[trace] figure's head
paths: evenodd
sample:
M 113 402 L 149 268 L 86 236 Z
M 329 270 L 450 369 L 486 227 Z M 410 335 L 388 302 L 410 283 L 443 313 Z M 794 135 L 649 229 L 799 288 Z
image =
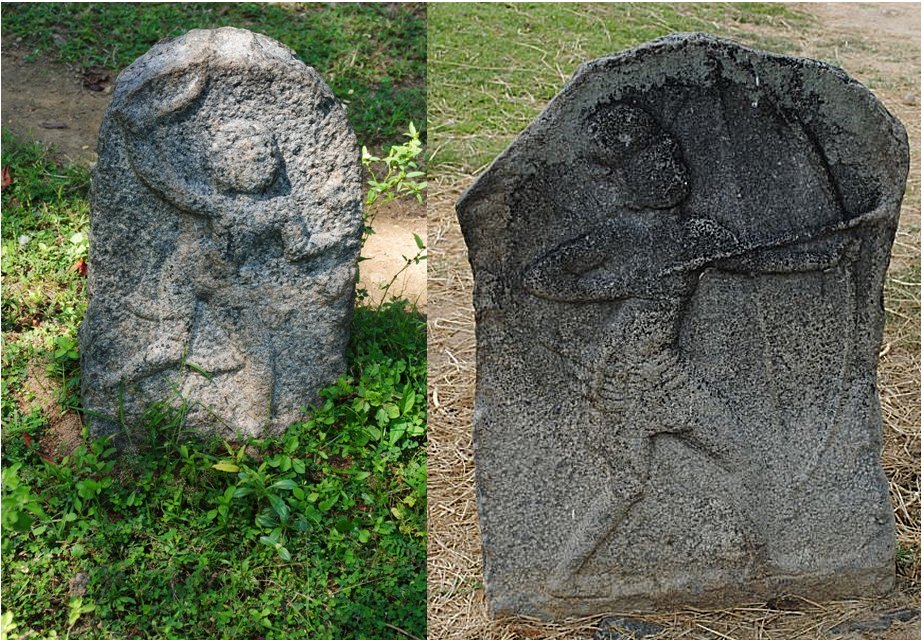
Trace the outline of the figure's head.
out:
M 272 184 L 276 177 L 280 161 L 278 152 L 272 134 L 263 126 L 244 120 L 232 120 L 219 127 L 214 136 L 209 155 L 209 163 L 212 175 L 215 181 L 224 188 L 240 193 L 262 193 Z
M 679 145 L 656 121 L 653 117 L 640 108 L 623 103 L 613 102 L 600 105 L 589 116 L 590 153 L 594 161 L 620 174 L 624 179 L 628 192 L 628 204 L 636 208 L 668 209 L 679 205 L 689 194 L 688 176 Z

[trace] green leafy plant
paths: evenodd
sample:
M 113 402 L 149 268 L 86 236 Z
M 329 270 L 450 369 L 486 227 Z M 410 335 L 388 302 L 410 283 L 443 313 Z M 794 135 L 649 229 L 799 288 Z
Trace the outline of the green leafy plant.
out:
M 423 152 L 419 134 L 412 121 L 404 135 L 410 139 L 402 145 L 392 145 L 385 157 L 372 156 L 366 146 L 362 147 L 362 163 L 370 176 L 367 182 L 369 186 L 365 202 L 367 208 L 381 199 L 387 202 L 403 196 L 412 196 L 422 203 L 424 190 L 427 185 L 425 174 L 421 169 L 417 158 Z M 385 172 L 377 170 L 377 166 L 383 166 Z
M 374 233 L 373 225 L 377 203 L 389 202 L 402 197 L 414 197 L 422 204 L 427 183 L 417 159 L 423 153 L 419 133 L 412 121 L 405 136 L 409 138 L 405 144 L 391 146 L 386 157 L 378 157 L 371 154 L 366 146 L 362 146 L 362 163 L 369 177 L 367 182 L 369 186 L 365 199 L 363 245 L 368 237 Z M 387 283 L 383 285 L 379 305 L 387 302 L 390 289 L 408 269 L 426 260 L 426 247 L 419 235 L 413 234 L 417 250 L 413 256 L 402 256 L 404 263 Z M 369 293 L 365 288 L 357 287 L 357 299 L 362 302 L 369 298 Z M 360 261 L 367 259 L 361 256 Z
M 83 614 L 93 612 L 96 608 L 96 606 L 92 604 L 84 604 L 82 597 L 76 597 L 69 600 L 68 615 L 68 621 L 67 625 L 69 632 Z
M 4 547 L 9 539 L 12 532 L 20 533 L 28 532 L 36 518 L 41 519 L 46 518 L 44 511 L 38 498 L 31 492 L 30 488 L 20 481 L 19 472 L 22 467 L 22 463 L 16 463 L 2 470 L 2 528 L 8 533 L 3 537 Z
M 74 635 L 88 614 L 107 633 L 121 637 L 143 623 L 161 638 L 265 637 L 334 638 L 349 630 L 352 637 L 391 637 L 394 626 L 419 637 L 425 636 L 426 350 L 424 321 L 401 300 L 375 308 L 357 308 L 349 354 L 350 372 L 322 391 L 319 405 L 279 437 L 235 443 L 193 439 L 157 444 L 141 442 L 133 456 L 117 456 L 108 438 L 88 438 L 73 453 L 54 462 L 44 461 L 29 450 L 11 465 L 4 471 L 4 519 L 24 512 L 24 533 L 5 536 L 3 595 L 23 629 Z M 87 593 L 78 600 L 53 587 L 57 575 L 73 575 L 78 570 L 88 572 Z M 168 441 L 173 432 L 168 410 L 161 406 L 151 416 L 160 416 Z M 41 602 L 51 602 L 69 616 L 57 616 Z
M 0 616 L 0 640 L 8 640 L 11 634 L 19 625 L 14 622 L 14 617 L 12 611 L 6 610 Z

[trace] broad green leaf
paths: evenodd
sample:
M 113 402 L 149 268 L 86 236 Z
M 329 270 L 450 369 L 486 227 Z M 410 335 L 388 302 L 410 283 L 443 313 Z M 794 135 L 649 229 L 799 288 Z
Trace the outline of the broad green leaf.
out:
M 321 501 L 318 505 L 319 509 L 323 512 L 327 512 L 332 508 L 339 498 L 338 493 L 325 499 Z
M 334 527 L 341 533 L 345 533 L 353 529 L 353 521 L 345 517 L 341 517 L 336 520 Z
M 404 398 L 402 413 L 406 415 L 411 411 L 415 403 L 416 395 L 411 389 L 407 394 Z
M 293 480 L 289 479 L 283 479 L 277 481 L 270 485 L 270 489 L 275 489 L 294 490 L 298 485 Z
M 267 496 L 274 511 L 278 516 L 281 522 L 286 522 L 289 514 L 289 508 L 283 499 L 276 495 L 272 494 L 268 494 Z
M 265 528 L 269 528 L 274 527 L 278 524 L 273 516 L 274 516 L 273 510 L 267 510 L 258 514 L 255 520 L 256 524 L 261 527 Z

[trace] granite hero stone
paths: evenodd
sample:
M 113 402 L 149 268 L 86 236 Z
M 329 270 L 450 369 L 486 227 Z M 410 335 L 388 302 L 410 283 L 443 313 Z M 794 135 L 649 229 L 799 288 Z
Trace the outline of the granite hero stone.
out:
M 679 34 L 582 65 L 568 85 L 459 200 L 457 209 L 474 275 L 478 357 L 474 424 L 477 496 L 482 529 L 486 591 L 494 614 L 520 613 L 552 618 L 606 612 L 755 601 L 787 593 L 823 598 L 885 592 L 893 585 L 895 533 L 886 480 L 880 466 L 881 419 L 876 388 L 876 367 L 883 323 L 882 288 L 909 165 L 905 130 L 863 86 L 828 64 L 760 52 L 702 34 Z
M 318 73 L 297 60 L 291 51 L 265 36 L 234 28 L 193 31 L 157 45 L 121 73 L 100 133 L 98 163 L 94 171 L 90 236 L 89 307 L 81 330 L 83 402 L 96 434 L 133 429 L 150 403 L 165 401 L 187 407 L 186 424 L 190 429 L 227 436 L 275 434 L 303 415 L 302 409 L 316 401 L 318 390 L 344 372 L 362 225 L 360 164 L 355 138 L 342 107 Z

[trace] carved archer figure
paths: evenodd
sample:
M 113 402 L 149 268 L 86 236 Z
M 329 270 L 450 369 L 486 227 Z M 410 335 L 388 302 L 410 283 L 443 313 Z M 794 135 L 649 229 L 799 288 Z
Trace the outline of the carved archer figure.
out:
M 629 192 L 629 204 L 586 233 L 564 242 L 534 260 L 522 274 L 522 285 L 534 296 L 567 303 L 610 302 L 613 308 L 598 337 L 596 355 L 590 363 L 570 362 L 591 407 L 591 427 L 603 433 L 608 490 L 596 496 L 567 539 L 548 584 L 551 592 L 564 597 L 596 597 L 576 577 L 609 533 L 624 520 L 631 509 L 644 495 L 649 478 L 655 436 L 671 436 L 710 460 L 726 474 L 733 475 L 745 452 L 735 450 L 734 439 L 722 435 L 735 428 L 736 418 L 725 402 L 704 383 L 678 345 L 685 308 L 707 268 L 745 274 L 794 273 L 828 269 L 839 263 L 850 250 L 851 239 L 841 232 L 866 221 L 863 217 L 817 229 L 802 229 L 774 240 L 755 242 L 737 235 L 717 221 L 685 213 L 682 206 L 689 194 L 689 178 L 678 143 L 643 109 L 620 103 L 609 103 L 592 112 L 589 122 L 591 159 Z M 760 556 L 760 532 L 751 531 L 754 555 Z M 689 406 L 690 411 L 678 411 L 679 402 Z

